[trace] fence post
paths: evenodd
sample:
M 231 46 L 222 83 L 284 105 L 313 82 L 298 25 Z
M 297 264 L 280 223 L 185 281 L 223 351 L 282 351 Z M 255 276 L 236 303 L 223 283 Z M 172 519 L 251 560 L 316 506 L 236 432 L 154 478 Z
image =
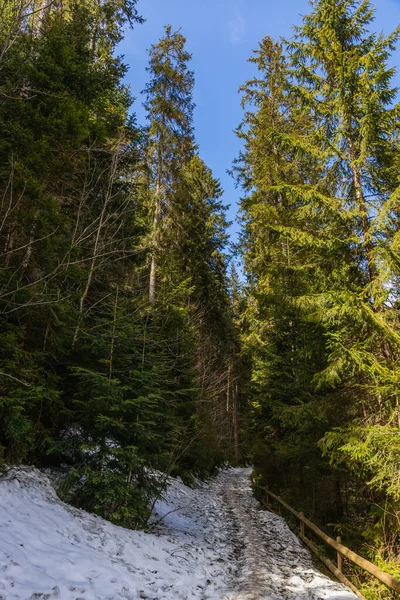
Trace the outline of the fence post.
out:
M 281 516 L 281 506 L 280 502 L 278 502 L 277 511 L 279 516 Z M 278 497 L 280 501 L 280 496 L 278 496 Z
M 269 498 L 268 487 L 265 487 L 265 502 L 267 509 L 269 506 Z
M 343 572 L 342 568 L 343 566 L 343 560 L 342 556 L 338 551 L 337 554 L 337 567 L 340 572 Z M 341 536 L 337 536 L 336 539 L 336 540 L 340 545 L 341 543 Z
M 302 519 L 304 517 L 304 513 L 303 512 L 299 512 L 300 522 L 300 532 L 302 536 L 305 536 L 305 525 Z

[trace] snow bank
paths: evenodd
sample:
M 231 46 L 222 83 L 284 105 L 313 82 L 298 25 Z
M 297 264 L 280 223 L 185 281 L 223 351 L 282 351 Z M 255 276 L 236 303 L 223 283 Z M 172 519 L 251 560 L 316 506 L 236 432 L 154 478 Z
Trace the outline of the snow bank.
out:
M 216 576 L 221 586 L 221 569 L 212 567 L 212 562 L 218 558 L 210 547 L 197 547 L 196 541 L 204 538 L 206 527 L 197 516 L 190 517 L 172 513 L 165 519 L 176 530 L 175 535 L 169 534 L 165 525 L 165 535 L 154 535 L 124 529 L 83 511 L 66 505 L 57 498 L 49 479 L 36 469 L 13 469 L 0 480 L 0 600 L 51 599 L 71 600 L 162 599 L 201 599 L 206 588 L 213 594 L 214 585 L 212 581 Z M 196 492 L 175 481 L 171 491 L 171 500 L 185 500 L 189 506 Z M 161 502 L 157 507 L 159 513 L 175 510 L 174 504 Z

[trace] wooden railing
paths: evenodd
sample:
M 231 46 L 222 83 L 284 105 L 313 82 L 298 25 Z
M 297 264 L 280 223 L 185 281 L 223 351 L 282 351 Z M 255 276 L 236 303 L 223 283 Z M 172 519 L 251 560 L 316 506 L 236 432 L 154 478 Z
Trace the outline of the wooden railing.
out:
M 385 572 L 369 561 L 363 558 L 342 544 L 339 536 L 335 540 L 326 534 L 312 522 L 304 516 L 303 512 L 298 512 L 289 505 L 279 496 L 273 493 L 266 487 L 256 485 L 255 487 L 261 490 L 265 495 L 265 503 L 268 509 L 270 502 L 270 498 L 272 498 L 297 518 L 300 522 L 300 528 L 299 537 L 317 556 L 336 577 L 340 581 L 346 585 L 360 598 L 365 599 L 359 591 L 342 572 L 342 561 L 344 557 L 363 569 L 372 575 L 396 593 L 400 593 L 400 581 L 389 574 Z M 337 554 L 337 565 L 323 555 L 314 543 L 306 537 L 306 527 L 310 529 L 313 533 L 327 544 L 336 550 Z

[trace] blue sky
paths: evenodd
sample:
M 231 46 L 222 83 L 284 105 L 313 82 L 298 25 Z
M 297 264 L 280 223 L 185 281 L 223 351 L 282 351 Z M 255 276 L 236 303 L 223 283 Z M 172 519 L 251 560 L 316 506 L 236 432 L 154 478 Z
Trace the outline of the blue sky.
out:
M 310 11 L 307 0 L 139 0 L 138 7 L 146 22 L 132 31 L 127 31 L 121 50 L 129 67 L 127 79 L 137 100 L 134 107 L 140 122 L 144 122 L 144 114 L 141 104 L 143 100 L 140 94 L 147 80 L 146 66 L 148 61 L 147 49 L 163 35 L 163 26 L 169 24 L 175 29 L 180 28 L 187 39 L 187 49 L 193 54 L 192 67 L 195 72 L 196 82 L 194 98 L 196 104 L 195 117 L 196 136 L 202 157 L 220 180 L 225 191 L 224 202 L 231 205 L 228 214 L 228 219 L 234 222 L 240 191 L 235 188 L 232 178 L 226 173 L 239 150 L 240 144 L 233 132 L 241 120 L 242 114 L 238 89 L 255 71 L 246 61 L 264 35 L 290 37 L 292 25 L 301 23 L 301 15 Z M 400 0 L 375 0 L 376 16 L 374 27 L 377 31 L 391 32 L 400 22 Z M 235 222 L 230 229 L 232 239 L 235 239 L 239 226 Z M 398 63 L 400 48 L 392 60 Z M 397 79 L 400 86 L 400 75 Z

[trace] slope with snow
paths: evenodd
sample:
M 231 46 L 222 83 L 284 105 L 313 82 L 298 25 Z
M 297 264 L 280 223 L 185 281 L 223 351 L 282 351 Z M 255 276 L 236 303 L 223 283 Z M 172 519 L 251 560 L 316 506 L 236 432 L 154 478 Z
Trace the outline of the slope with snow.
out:
M 192 490 L 176 480 L 172 480 L 163 500 L 157 503 L 156 508 L 159 517 L 164 517 L 155 534 L 127 530 L 65 504 L 58 499 L 48 478 L 35 469 L 15 469 L 0 479 L 0 600 L 53 600 L 116 600 L 120 599 L 177 600 L 234 600 L 277 599 L 294 600 L 328 598 L 332 600 L 354 600 L 354 595 L 346 588 L 322 575 L 313 567 L 310 556 L 279 516 L 261 510 L 251 494 L 248 469 L 238 469 L 221 472 L 217 478 Z

